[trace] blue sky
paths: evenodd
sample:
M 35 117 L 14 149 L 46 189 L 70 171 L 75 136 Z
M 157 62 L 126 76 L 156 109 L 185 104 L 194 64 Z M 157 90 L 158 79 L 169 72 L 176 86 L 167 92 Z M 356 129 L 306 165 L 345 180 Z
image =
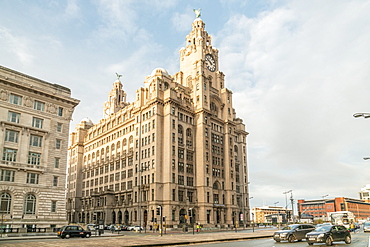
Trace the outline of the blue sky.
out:
M 122 80 L 129 102 L 133 102 L 135 90 L 142 86 L 146 76 L 155 68 L 162 67 L 174 75 L 179 69 L 179 49 L 185 45 L 185 37 L 190 32 L 194 14 L 192 9 L 202 8 L 202 18 L 206 25 L 206 29 L 213 38 L 213 46 L 219 49 L 220 59 L 220 70 L 226 74 L 226 87 L 232 90 L 237 116 L 243 119 L 250 134 L 248 138 L 248 157 L 251 206 L 272 205 L 285 206 L 284 191 L 293 190 L 294 199 L 318 199 L 325 195 L 358 198 L 358 193 L 370 180 L 370 162 L 361 158 L 370 155 L 370 120 L 352 118 L 354 112 L 370 112 L 370 14 L 370 1 L 328 0 L 303 0 L 299 1 L 259 0 L 182 1 L 178 0 L 107 0 L 83 1 L 73 0 L 27 1 L 1 0 L 0 5 L 0 61 L 1 65 L 44 80 L 71 88 L 73 97 L 82 100 L 73 115 L 72 128 L 82 119 L 88 117 L 96 123 L 103 115 L 103 105 L 116 78 L 115 72 L 123 75 Z

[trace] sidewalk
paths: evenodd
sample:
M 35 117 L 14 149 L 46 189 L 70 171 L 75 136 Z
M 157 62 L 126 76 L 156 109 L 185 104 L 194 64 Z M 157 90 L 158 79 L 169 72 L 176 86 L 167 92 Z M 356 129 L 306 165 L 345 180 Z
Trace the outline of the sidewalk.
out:
M 82 241 L 78 241 L 78 246 L 133 246 L 137 247 L 142 246 L 158 246 L 181 245 L 187 245 L 197 243 L 203 243 L 219 241 L 231 241 L 248 239 L 272 237 L 272 236 L 276 229 L 267 230 L 257 230 L 253 232 L 250 230 L 241 230 L 237 232 L 233 231 L 205 232 L 192 234 L 192 232 L 182 233 L 174 233 L 168 232 L 162 236 L 158 233 L 154 233 L 150 232 L 127 235 L 123 232 L 119 234 L 115 233 L 107 232 L 100 236 L 93 235 L 91 238 L 85 239 Z M 39 239 L 40 241 L 34 245 L 30 245 L 31 241 L 27 246 L 41 246 L 43 239 L 49 239 L 48 244 L 50 247 L 50 239 L 53 238 L 57 239 L 56 235 L 52 236 L 33 236 L 11 237 L 6 237 L 0 238 L 0 243 L 4 240 L 23 240 L 32 239 L 34 240 Z M 59 241 L 55 241 L 55 246 L 71 246 L 73 238 L 68 240 L 64 239 Z M 15 243 L 10 245 L 8 241 L 6 246 L 22 246 Z

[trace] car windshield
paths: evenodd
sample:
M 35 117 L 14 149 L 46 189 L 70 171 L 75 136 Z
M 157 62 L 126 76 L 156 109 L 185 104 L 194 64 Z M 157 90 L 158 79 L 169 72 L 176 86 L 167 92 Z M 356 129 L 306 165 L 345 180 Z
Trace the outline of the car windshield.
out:
M 324 226 L 320 226 L 315 229 L 314 232 L 323 232 L 330 231 L 331 227 L 330 225 L 322 225 Z
M 370 226 L 370 222 L 366 222 L 365 221 L 364 226 Z
M 298 226 L 292 225 L 290 225 L 285 227 L 281 230 L 292 230 L 296 228 Z

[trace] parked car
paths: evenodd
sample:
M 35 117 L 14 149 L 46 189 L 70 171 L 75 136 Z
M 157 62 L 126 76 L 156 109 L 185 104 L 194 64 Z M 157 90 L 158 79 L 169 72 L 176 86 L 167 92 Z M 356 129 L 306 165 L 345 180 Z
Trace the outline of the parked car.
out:
M 88 238 L 91 236 L 91 232 L 92 231 L 83 229 L 81 226 L 73 225 L 66 225 L 68 226 L 64 226 L 57 232 L 57 236 L 64 239 L 64 238 L 68 239 L 71 237 L 77 237 Z
M 138 231 L 143 230 L 143 227 L 139 226 L 129 226 L 128 225 L 127 230 L 132 231 Z
M 365 221 L 363 227 L 364 231 L 365 232 L 369 232 L 370 230 L 370 221 L 366 221 L 366 223 Z
M 86 226 L 87 230 L 94 231 L 98 228 L 98 226 L 94 224 L 87 224 Z
M 121 228 L 122 231 L 128 231 L 128 226 L 124 225 L 122 225 Z
M 315 243 L 324 243 L 328 246 L 332 246 L 333 242 L 339 241 L 343 241 L 347 244 L 351 244 L 351 235 L 349 230 L 345 227 L 341 225 L 326 225 L 318 227 L 313 231 L 311 232 L 306 234 L 307 244 L 312 245 Z
M 286 240 L 291 243 L 295 241 L 296 240 L 301 241 L 301 240 L 306 238 L 306 234 L 311 231 L 315 229 L 315 226 L 310 224 L 292 224 L 285 227 L 281 230 L 274 233 L 273 238 L 276 242 L 284 241 Z

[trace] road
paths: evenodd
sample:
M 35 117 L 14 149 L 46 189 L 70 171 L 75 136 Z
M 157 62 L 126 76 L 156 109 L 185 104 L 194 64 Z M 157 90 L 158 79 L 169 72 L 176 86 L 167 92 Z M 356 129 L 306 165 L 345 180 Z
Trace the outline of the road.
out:
M 286 242 L 282 242 L 278 243 L 271 238 L 267 238 L 263 239 L 255 239 L 243 241 L 221 242 L 217 242 L 206 244 L 195 244 L 190 246 L 203 247 L 259 247 L 306 247 L 310 246 L 304 240 L 300 242 L 295 242 L 294 244 Z M 352 234 L 352 243 L 348 245 L 343 242 L 334 242 L 333 246 L 341 247 L 368 247 L 369 240 L 370 234 L 361 232 L 360 233 Z M 325 244 L 314 244 L 313 247 L 326 246 Z
M 236 241 L 230 241 L 233 237 L 238 236 L 233 239 L 242 239 L 240 236 L 251 234 L 256 237 L 257 235 L 272 236 L 274 229 L 260 229 L 253 233 L 249 230 L 234 232 L 224 232 L 202 233 L 194 235 L 190 233 L 184 234 L 182 233 L 168 234 L 161 237 L 157 234 L 125 232 L 125 235 L 114 235 L 103 237 L 92 237 L 88 239 L 75 238 L 67 239 L 60 239 L 56 237 L 52 237 L 41 239 L 22 239 L 8 240 L 2 239 L 0 242 L 0 247 L 38 247 L 42 246 L 53 247 L 67 247 L 76 246 L 80 247 L 85 246 L 108 246 L 112 247 L 133 246 L 139 245 L 144 246 L 158 245 L 163 246 L 171 246 L 222 247 L 277 247 L 308 247 L 308 244 L 303 240 L 302 242 L 290 243 L 285 242 L 277 243 L 271 237 Z M 361 232 L 352 235 L 352 243 L 347 245 L 343 242 L 335 242 L 333 246 L 346 247 L 368 247 L 370 234 Z M 199 240 L 204 242 L 206 244 L 190 244 L 198 242 L 192 240 Z M 215 239 L 226 239 L 223 242 L 213 241 Z M 323 244 L 316 244 L 313 246 L 326 246 Z M 268 234 L 263 234 L 264 231 Z M 178 244 L 182 242 L 182 245 Z

